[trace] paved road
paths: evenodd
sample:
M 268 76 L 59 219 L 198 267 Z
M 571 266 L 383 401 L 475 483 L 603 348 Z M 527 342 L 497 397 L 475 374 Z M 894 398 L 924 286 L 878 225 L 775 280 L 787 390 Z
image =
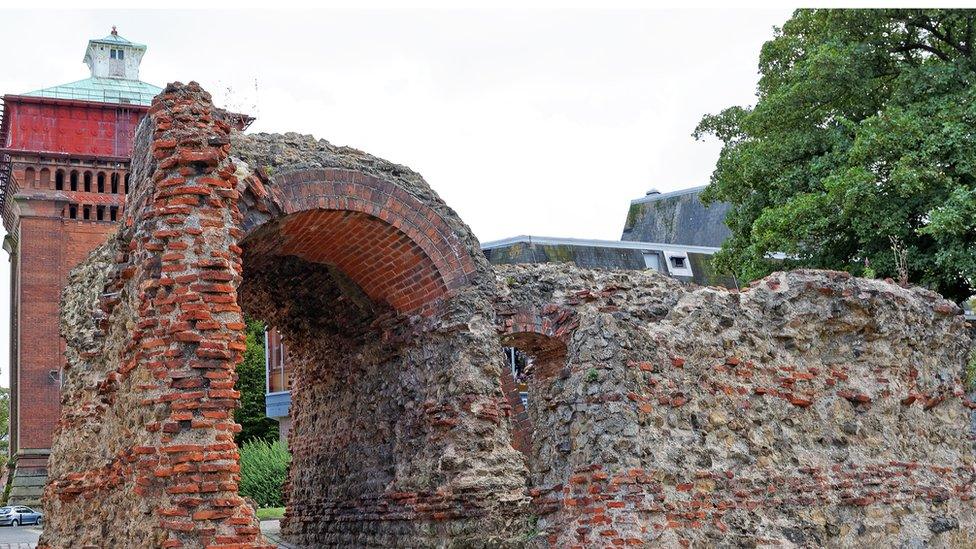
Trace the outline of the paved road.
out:
M 260 522 L 261 532 L 269 542 L 276 544 L 279 549 L 295 549 L 294 546 L 287 544 L 280 536 L 280 521 L 276 520 L 266 520 Z M 0 549 L 4 549 L 1 546 Z
M 35 549 L 41 532 L 40 528 L 36 526 L 6 527 L 0 527 L 0 549 Z M 279 548 L 284 548 L 289 549 L 292 547 L 282 541 L 279 535 L 279 521 L 263 521 L 261 524 L 262 533 L 273 543 L 277 544 Z
M 22 526 L 16 527 L 4 526 L 0 528 L 0 549 L 32 549 L 36 548 L 41 531 L 40 527 L 34 526 Z

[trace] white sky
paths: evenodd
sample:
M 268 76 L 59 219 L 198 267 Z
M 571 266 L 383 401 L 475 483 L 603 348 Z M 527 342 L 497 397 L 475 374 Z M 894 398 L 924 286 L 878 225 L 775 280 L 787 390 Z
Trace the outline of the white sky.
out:
M 224 106 L 258 115 L 251 131 L 310 133 L 339 145 L 349 145 L 417 170 L 484 242 L 519 234 L 606 239 L 619 239 L 629 202 L 651 188 L 668 191 L 707 183 L 720 148 L 718 142 L 696 142 L 690 135 L 702 115 L 733 105 L 754 103 L 759 48 L 790 15 L 791 9 L 699 9 L 658 11 L 446 11 L 442 10 L 181 12 L 89 11 L 1 12 L 4 54 L 0 93 L 19 93 L 89 77 L 82 59 L 88 39 L 107 35 L 113 24 L 127 39 L 149 45 L 140 70 L 142 80 L 161 86 L 168 82 L 197 80 Z M 0 319 L 9 319 L 9 261 L 0 262 Z M 0 384 L 8 386 L 8 325 L 0 333 Z

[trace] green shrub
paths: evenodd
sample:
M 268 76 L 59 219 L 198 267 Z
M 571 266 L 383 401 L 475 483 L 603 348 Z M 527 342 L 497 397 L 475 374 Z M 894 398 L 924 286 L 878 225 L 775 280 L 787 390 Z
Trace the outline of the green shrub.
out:
M 241 481 L 239 487 L 240 495 L 254 499 L 260 507 L 280 507 L 284 505 L 282 492 L 291 456 L 283 443 L 279 441 L 270 442 L 258 439 L 250 441 L 244 443 L 240 450 Z

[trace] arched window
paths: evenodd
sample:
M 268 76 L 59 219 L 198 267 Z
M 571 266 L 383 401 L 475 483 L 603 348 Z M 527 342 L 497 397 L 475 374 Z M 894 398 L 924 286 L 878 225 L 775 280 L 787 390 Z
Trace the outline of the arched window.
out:
M 50 175 L 50 170 L 47 168 L 42 168 L 40 171 L 39 178 L 38 187 L 44 189 L 49 189 L 51 184 Z
M 105 206 L 100 205 L 96 207 L 96 220 L 99 221 L 104 221 L 105 219 Z
M 58 169 L 55 174 L 55 190 L 64 190 L 64 170 Z
M 70 219 L 77 219 L 77 205 L 73 204 L 72 203 L 69 207 L 69 215 Z
M 90 220 L 91 218 L 91 206 L 89 205 L 83 205 L 83 219 L 86 220 Z
M 21 187 L 24 188 L 35 187 L 36 171 L 32 168 L 26 168 L 24 171 L 23 181 Z
M 116 171 L 111 174 L 111 194 L 118 194 L 119 190 L 119 175 Z
M 105 187 L 106 177 L 105 172 L 98 172 L 97 177 L 97 193 L 105 193 Z
M 124 194 L 128 194 L 130 189 L 129 184 L 129 175 L 130 174 L 126 173 L 124 179 Z
M 92 174 L 89 170 L 84 173 L 84 189 L 83 187 L 84 192 L 91 192 L 92 186 Z
M 70 191 L 78 191 L 78 174 L 77 170 L 72 170 L 70 173 Z M 71 217 L 74 218 L 76 217 Z
M 113 221 L 117 221 L 118 217 L 118 207 L 114 206 L 110 206 L 110 220 Z

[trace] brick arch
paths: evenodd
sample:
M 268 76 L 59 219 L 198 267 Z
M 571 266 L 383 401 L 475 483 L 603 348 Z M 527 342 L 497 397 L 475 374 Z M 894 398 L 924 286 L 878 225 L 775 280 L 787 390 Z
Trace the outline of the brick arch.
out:
M 538 358 L 550 358 L 564 355 L 573 331 L 577 325 L 576 315 L 574 311 L 554 305 L 547 305 L 540 309 L 534 306 L 523 306 L 511 311 L 500 313 L 498 317 L 498 327 L 502 343 L 507 346 L 516 347 Z
M 533 358 L 533 369 L 530 377 L 528 398 L 531 405 L 527 408 L 522 402 L 517 382 L 508 368 L 503 371 L 501 377 L 501 387 L 511 411 L 512 425 L 512 445 L 528 458 L 531 471 L 535 468 L 534 462 L 538 459 L 534 447 L 534 423 L 531 411 L 533 397 L 538 399 L 540 391 L 545 391 L 545 386 L 565 368 L 567 349 L 576 317 L 573 311 L 553 306 L 539 309 L 534 306 L 524 306 L 497 317 L 501 344 L 506 347 L 514 347 Z
M 276 175 L 265 186 L 255 174 L 249 184 L 255 211 L 264 211 L 265 215 L 244 214 L 242 245 L 261 248 L 267 253 L 296 256 L 312 262 L 336 265 L 372 299 L 389 305 L 401 313 L 431 313 L 440 300 L 451 297 L 471 282 L 475 267 L 469 251 L 441 214 L 394 183 L 354 170 L 336 168 L 299 170 Z
M 470 231 L 416 173 L 365 154 L 322 144 L 290 150 L 296 168 L 278 165 L 275 178 L 258 175 L 282 150 L 295 145 L 293 136 L 236 136 L 199 86 L 172 84 L 158 97 L 138 131 L 131 170 L 133 183 L 118 231 L 75 272 L 66 291 L 64 314 L 68 354 L 63 390 L 66 400 L 53 451 L 41 547 L 128 546 L 270 548 L 261 537 L 253 512 L 238 492 L 240 478 L 233 412 L 238 403 L 234 372 L 247 350 L 245 313 L 281 328 L 289 339 L 289 360 L 293 360 L 291 460 L 282 532 L 298 546 L 384 546 L 487 545 L 500 539 L 517 540 L 527 531 L 525 467 L 510 442 L 495 378 L 502 365 L 493 320 L 491 270 Z M 298 165 L 339 165 L 334 169 L 298 169 Z

